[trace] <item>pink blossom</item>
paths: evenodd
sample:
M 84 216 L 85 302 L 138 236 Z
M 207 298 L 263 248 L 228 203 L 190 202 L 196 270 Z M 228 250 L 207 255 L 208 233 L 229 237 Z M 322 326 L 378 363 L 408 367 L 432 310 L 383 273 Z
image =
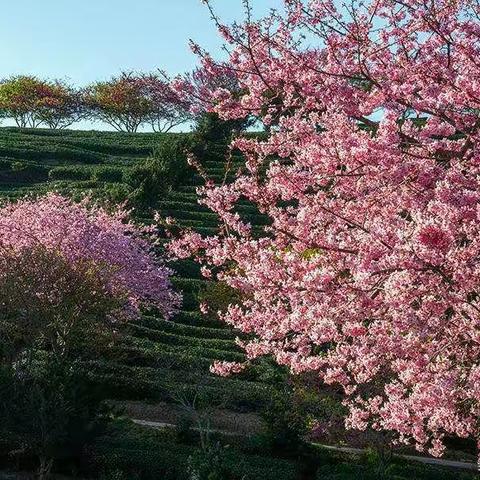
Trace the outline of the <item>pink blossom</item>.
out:
M 221 376 L 227 376 L 233 373 L 239 373 L 244 370 L 245 366 L 239 363 L 222 361 L 223 362 L 217 361 L 211 366 L 210 370 L 211 372 Z
M 201 302 L 199 306 L 201 313 L 205 314 L 205 315 L 209 313 L 209 308 L 207 303 L 203 302 Z
M 451 239 L 447 233 L 440 228 L 433 225 L 428 225 L 423 227 L 419 233 L 419 239 L 422 244 L 429 248 L 436 249 L 442 251 L 448 249 Z
M 179 295 L 173 292 L 169 278 L 171 272 L 160 259 L 155 257 L 147 240 L 148 230 L 138 227 L 127 219 L 128 212 L 121 210 L 110 213 L 98 206 L 88 207 L 86 202 L 76 203 L 54 192 L 38 199 L 30 198 L 22 199 L 15 203 L 9 203 L 0 208 L 0 252 L 10 249 L 19 254 L 25 249 L 38 246 L 59 253 L 72 265 L 86 261 L 105 266 L 114 273 L 110 279 L 109 287 L 112 293 L 120 293 L 127 298 L 123 310 L 129 315 L 137 316 L 143 304 L 158 308 L 167 318 L 173 314 L 180 301 Z
M 172 251 L 193 256 L 243 295 L 243 302 L 228 309 L 221 318 L 256 339 L 244 345 L 251 359 L 266 353 L 295 373 L 314 370 L 324 382 L 342 385 L 351 414 L 346 424 L 357 429 L 371 427 L 396 432 L 398 440 L 440 456 L 445 434 L 480 439 L 478 420 L 480 409 L 478 362 L 480 355 L 480 133 L 478 88 L 480 47 L 479 6 L 473 1 L 406 2 L 368 1 L 346 10 L 327 0 L 285 0 L 285 14 L 231 27 L 222 25 L 222 33 L 232 48 L 228 64 L 242 89 L 228 96 L 223 90 L 211 107 L 224 119 L 255 117 L 269 126 L 269 136 L 236 139 L 231 146 L 243 152 L 248 166 L 230 183 L 219 187 L 209 184 L 199 192 L 201 202 L 217 213 L 223 225 L 218 235 L 204 238 L 191 232 L 172 242 Z M 251 201 L 272 222 L 258 238 L 235 207 L 241 199 Z M 223 363 L 212 369 L 223 375 L 241 367 Z M 359 391 L 378 391 L 373 398 L 357 396 Z M 211 72 L 215 67 L 214 59 L 203 56 Z

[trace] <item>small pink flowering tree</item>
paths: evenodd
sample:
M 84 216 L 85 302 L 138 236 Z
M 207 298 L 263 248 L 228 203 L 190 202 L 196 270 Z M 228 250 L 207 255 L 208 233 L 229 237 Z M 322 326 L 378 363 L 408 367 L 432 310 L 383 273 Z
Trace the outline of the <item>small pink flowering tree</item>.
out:
M 150 244 L 144 237 L 148 233 L 127 220 L 127 212 L 119 210 L 111 214 L 99 207 L 88 208 L 86 203 L 77 204 L 55 193 L 36 199 L 25 199 L 0 207 L 0 311 L 3 337 L 10 335 L 18 344 L 16 350 L 21 352 L 25 342 L 28 348 L 46 348 L 56 355 L 63 356 L 68 354 L 70 345 L 86 326 L 108 324 L 112 328 L 120 321 L 138 316 L 142 305 L 154 306 L 166 317 L 171 316 L 179 302 L 177 294 L 172 291 L 169 279 L 170 271 L 152 254 Z
M 153 74 L 145 74 L 141 76 L 136 80 L 150 104 L 151 110 L 148 117 L 148 121 L 154 132 L 167 133 L 173 128 L 189 121 L 191 117 L 188 101 L 175 90 L 172 85 L 172 81 L 165 72 L 160 72 Z
M 103 394 L 91 385 L 82 360 L 91 353 L 97 354 L 101 346 L 111 345 L 114 333 L 124 321 L 138 317 L 142 305 L 153 307 L 168 318 L 179 304 L 179 296 L 172 291 L 169 279 L 170 271 L 153 253 L 148 237 L 153 233 L 150 229 L 138 227 L 127 219 L 127 212 L 120 209 L 110 213 L 99 207 L 89 207 L 86 202 L 76 203 L 55 193 L 40 198 L 28 198 L 0 206 L 0 432 L 8 438 L 10 449 L 38 457 L 38 479 L 48 479 L 55 459 L 77 449 L 80 442 L 87 442 L 96 423 Z
M 244 25 L 218 26 L 231 49 L 230 64 L 244 93 L 240 99 L 220 89 L 215 109 L 225 120 L 254 115 L 271 127 L 268 140 L 238 138 L 233 145 L 244 153 L 246 166 L 233 183 L 200 189 L 201 201 L 217 213 L 224 224 L 219 236 L 204 238 L 192 232 L 171 244 L 178 256 L 195 255 L 205 266 L 204 270 L 242 292 L 244 301 L 222 314 L 225 321 L 256 338 L 243 344 L 249 360 L 269 354 L 296 373 L 315 370 L 324 382 L 343 385 L 350 412 L 346 425 L 361 429 L 369 427 L 396 432 L 399 439 L 441 456 L 445 434 L 480 439 L 480 181 L 480 81 L 480 8 L 475 1 L 376 0 L 355 2 L 341 8 L 329 0 L 285 0 L 285 11 L 256 22 L 250 17 Z M 236 202 L 248 199 L 273 221 L 260 239 L 235 210 Z M 220 375 L 240 370 L 242 365 L 218 363 L 214 368 Z
M 204 56 L 202 60 L 202 66 L 197 68 L 191 72 L 175 77 L 171 83 L 171 88 L 185 103 L 191 116 L 194 119 L 208 112 L 211 112 L 215 104 L 218 103 L 219 98 L 226 99 L 239 93 L 239 86 L 235 72 L 226 64 L 222 63 L 218 64 L 213 62 L 210 56 L 192 44 L 193 51 Z

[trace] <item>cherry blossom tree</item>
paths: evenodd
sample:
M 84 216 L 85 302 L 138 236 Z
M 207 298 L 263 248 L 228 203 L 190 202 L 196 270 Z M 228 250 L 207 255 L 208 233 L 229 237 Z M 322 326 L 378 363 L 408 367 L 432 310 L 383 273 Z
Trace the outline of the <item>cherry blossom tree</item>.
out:
M 223 98 L 239 95 L 239 86 L 236 74 L 227 63 L 215 63 L 210 56 L 196 45 L 192 44 L 192 50 L 202 56 L 202 65 L 191 72 L 175 77 L 171 83 L 171 87 L 186 104 L 191 115 L 195 118 L 212 111 L 213 108 L 218 101 L 219 95 L 223 94 Z
M 33 76 L 25 76 L 21 75 L 8 78 L 0 83 L 0 109 L 4 116 L 13 118 L 18 127 L 24 128 L 29 127 L 34 128 L 43 124 L 53 128 L 65 128 L 81 118 L 83 111 L 81 98 L 78 92 L 64 81 L 57 80 L 53 81 L 44 80 Z
M 127 212 L 119 210 L 111 214 L 99 207 L 88 207 L 86 202 L 76 204 L 54 192 L 38 199 L 25 199 L 0 207 L 0 311 L 2 319 L 0 323 L 3 341 L 9 336 L 14 340 L 11 354 L 34 348 L 44 348 L 59 356 L 67 355 L 74 337 L 84 333 L 84 326 L 104 323 L 113 328 L 116 323 L 138 316 L 142 305 L 154 307 L 167 317 L 171 316 L 179 302 L 179 296 L 172 291 L 169 279 L 170 270 L 153 255 L 147 237 L 152 233 L 127 221 Z
M 233 135 L 245 130 L 256 121 L 250 114 L 239 118 L 222 119 L 214 109 L 216 105 L 221 99 L 225 100 L 232 97 L 238 102 L 243 93 L 234 70 L 225 63 L 214 63 L 210 55 L 192 43 L 192 48 L 201 58 L 201 65 L 193 71 L 177 77 L 171 83 L 172 88 L 186 103 L 195 132 L 195 141 L 196 145 L 193 150 L 197 160 L 219 158 L 223 158 Z
M 185 98 L 176 91 L 172 86 L 172 81 L 165 72 L 159 72 L 154 74 L 144 74 L 138 80 L 139 85 L 142 89 L 146 98 L 150 101 L 151 110 L 148 121 L 154 132 L 166 133 L 176 126 L 186 123 L 191 119 L 190 108 L 189 104 Z
M 233 182 L 216 187 L 210 181 L 200 190 L 201 202 L 216 212 L 224 224 L 218 235 L 204 238 L 193 231 L 172 242 L 172 250 L 181 257 L 196 255 L 206 276 L 214 276 L 240 291 L 244 300 L 223 313 L 223 320 L 255 338 L 241 343 L 250 361 L 267 354 L 297 373 L 314 370 L 325 383 L 343 385 L 350 412 L 346 425 L 360 429 L 369 427 L 396 432 L 399 442 L 411 442 L 419 449 L 441 456 L 445 435 L 480 438 L 480 312 L 479 293 L 480 270 L 479 99 L 480 7 L 471 0 L 386 0 L 354 1 L 341 7 L 329 0 L 285 0 L 285 9 L 256 22 L 248 6 L 246 23 L 228 26 L 215 19 L 230 50 L 230 66 L 244 92 L 240 99 L 219 88 L 213 108 L 226 120 L 253 115 L 272 127 L 268 138 L 237 138 L 232 145 L 244 153 L 246 166 Z M 249 200 L 272 220 L 264 235 L 255 235 L 250 224 L 234 211 L 238 200 Z M 213 369 L 221 375 L 241 370 L 245 365 L 217 363 Z M 213 59 L 202 56 L 212 70 L 217 67 Z
M 133 73 L 122 72 L 118 77 L 112 77 L 109 81 L 97 82 L 89 86 L 84 93 L 84 98 L 85 106 L 91 118 L 102 121 L 113 127 L 116 131 L 136 132 L 141 125 L 149 123 L 149 119 L 152 112 L 152 104 L 145 94 L 143 83 L 140 76 Z

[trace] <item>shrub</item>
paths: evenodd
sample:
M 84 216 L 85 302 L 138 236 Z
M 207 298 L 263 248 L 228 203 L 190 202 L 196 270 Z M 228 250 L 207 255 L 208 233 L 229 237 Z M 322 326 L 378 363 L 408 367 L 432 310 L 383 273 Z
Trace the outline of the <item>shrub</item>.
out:
M 109 205 L 116 205 L 121 204 L 127 201 L 129 197 L 132 193 L 132 190 L 130 186 L 124 183 L 106 183 L 103 187 L 97 190 L 93 194 L 94 198 Z
M 141 211 L 148 211 L 156 207 L 158 201 L 169 191 L 172 186 L 177 185 L 184 176 L 187 170 L 188 166 L 186 159 L 186 142 L 182 137 L 168 136 L 156 146 L 151 157 L 131 168 L 125 175 L 125 182 L 132 187 L 133 191 L 129 198 L 130 202 L 133 206 Z
M 197 118 L 193 140 L 193 154 L 200 160 L 215 160 L 224 161 L 226 152 L 229 144 L 234 134 L 247 128 L 250 122 L 247 120 L 223 120 L 215 113 L 208 112 Z
M 122 181 L 123 177 L 124 169 L 117 167 L 106 166 L 102 166 L 96 168 L 93 172 L 93 179 L 98 181 L 114 183 L 118 183 Z
M 146 430 L 126 423 L 120 424 L 118 421 L 114 428 L 104 437 L 97 440 L 92 451 L 92 475 L 99 471 L 112 476 L 106 478 L 122 478 L 146 480 L 191 480 L 198 478 L 229 480 L 295 480 L 296 465 L 288 461 L 254 455 L 245 455 L 239 449 L 214 445 L 207 451 L 202 451 L 196 447 L 175 443 L 176 432 L 169 432 Z M 225 476 L 215 476 L 207 477 L 209 473 L 222 474 Z M 194 472 L 207 476 L 193 477 Z M 126 477 L 115 477 L 121 471 Z
M 24 162 L 17 161 L 12 163 L 11 162 L 12 179 L 22 182 L 29 181 L 45 181 L 48 177 L 48 171 L 45 167 Z
M 10 170 L 11 168 L 11 161 L 4 159 L 0 159 L 0 170 Z
M 33 455 L 39 459 L 38 479 L 48 479 L 54 459 L 74 459 L 79 457 L 84 446 L 97 435 L 103 422 L 98 415 L 100 411 L 100 396 L 98 390 L 94 389 L 76 369 L 75 364 L 60 362 L 53 358 L 36 358 L 32 363 L 24 363 L 13 368 L 1 366 L 0 391 L 0 433 L 8 438 L 9 451 L 22 450 L 24 454 Z
M 91 175 L 90 170 L 88 170 L 79 166 L 58 166 L 60 167 L 55 167 L 50 170 L 48 175 L 50 180 L 88 180 Z
M 229 305 L 233 305 L 238 304 L 241 300 L 241 296 L 238 290 L 236 290 L 223 282 L 208 282 L 198 293 L 198 301 L 208 306 L 210 316 L 215 319 L 218 319 L 218 312 L 223 312 L 227 309 Z

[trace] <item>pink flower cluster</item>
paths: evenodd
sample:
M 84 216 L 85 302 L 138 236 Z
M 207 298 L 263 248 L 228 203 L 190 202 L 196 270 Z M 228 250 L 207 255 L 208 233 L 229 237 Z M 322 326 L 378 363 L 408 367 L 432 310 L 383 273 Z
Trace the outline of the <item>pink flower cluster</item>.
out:
M 98 206 L 89 208 L 86 201 L 78 204 L 56 193 L 51 193 L 38 199 L 24 199 L 14 203 L 10 203 L 0 208 L 0 255 L 4 252 L 12 251 L 19 253 L 38 246 L 61 255 L 74 267 L 77 263 L 92 262 L 98 267 L 105 266 L 106 276 L 109 282 L 107 286 L 111 293 L 125 298 L 124 313 L 130 316 L 137 316 L 143 303 L 158 308 L 161 313 L 167 317 L 172 315 L 180 301 L 179 295 L 172 291 L 169 279 L 171 272 L 162 262 L 153 255 L 150 244 L 145 237 L 148 232 L 127 220 L 127 211 L 119 210 L 111 214 Z
M 226 64 L 215 64 L 210 57 L 192 43 L 192 50 L 200 55 L 205 56 L 202 60 L 202 66 L 187 74 L 178 76 L 171 81 L 171 91 L 177 95 L 177 102 L 183 101 L 188 108 L 193 117 L 197 116 L 211 110 L 213 106 L 221 101 L 223 102 L 228 101 L 232 92 L 238 91 L 238 85 L 235 73 Z
M 215 211 L 226 225 L 218 236 L 203 238 L 193 232 L 172 243 L 172 250 L 181 256 L 194 254 L 211 272 L 245 294 L 242 306 L 231 306 L 222 318 L 233 326 L 257 337 L 245 346 L 249 359 L 268 354 L 295 372 L 316 371 L 325 382 L 343 384 L 351 414 L 346 424 L 357 429 L 370 427 L 398 432 L 398 439 L 440 456 L 445 435 L 480 438 L 480 253 L 480 41 L 479 4 L 470 0 L 374 0 L 358 3 L 354 9 L 341 9 L 329 0 L 287 0 L 284 14 L 276 13 L 261 21 L 248 20 L 244 25 L 222 26 L 222 34 L 231 45 L 230 68 L 236 73 L 241 91 L 223 99 L 214 108 L 225 118 L 241 118 L 252 114 L 270 128 L 268 139 L 240 138 L 233 143 L 246 157 L 246 169 L 230 184 L 202 189 L 201 201 Z M 249 226 L 234 211 L 238 199 L 248 199 L 273 220 L 262 238 L 253 237 Z M 222 374 L 240 369 L 232 364 L 216 364 L 216 371 Z

